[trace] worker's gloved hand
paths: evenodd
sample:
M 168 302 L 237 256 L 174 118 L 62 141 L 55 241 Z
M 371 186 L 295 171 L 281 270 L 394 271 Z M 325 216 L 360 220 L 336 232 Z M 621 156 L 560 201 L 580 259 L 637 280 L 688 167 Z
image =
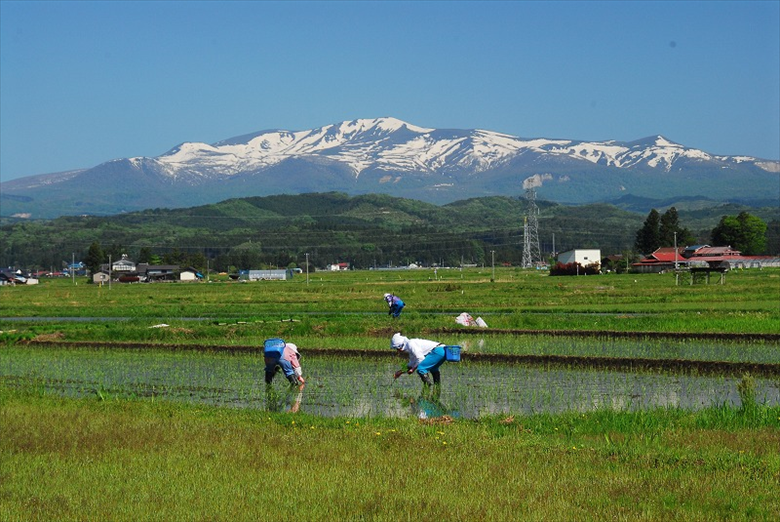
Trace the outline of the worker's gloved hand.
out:
M 394 373 L 394 378 L 396 379 L 401 376 L 404 372 L 403 370 L 399 370 Z
M 305 384 L 305 380 L 302 376 L 298 376 L 298 380 L 300 384 Z

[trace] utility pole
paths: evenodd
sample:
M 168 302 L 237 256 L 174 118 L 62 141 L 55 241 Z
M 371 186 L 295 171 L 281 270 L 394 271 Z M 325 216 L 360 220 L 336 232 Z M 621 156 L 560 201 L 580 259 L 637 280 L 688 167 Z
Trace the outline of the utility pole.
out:
M 491 254 L 492 272 L 492 280 L 495 281 L 495 270 L 494 257 L 495 251 L 493 250 L 491 250 Z
M 309 281 L 309 263 L 308 259 L 309 257 L 309 253 L 305 253 L 306 259 L 306 283 L 308 287 Z
M 555 243 L 555 235 L 553 232 L 552 237 L 552 252 L 553 258 L 558 257 L 556 256 Z
M 677 246 L 677 233 L 675 230 L 674 235 L 674 257 L 675 271 L 679 270 L 678 269 L 678 261 L 677 257 L 678 253 Z
M 75 285 L 75 253 L 72 253 L 72 262 L 71 267 L 72 281 Z

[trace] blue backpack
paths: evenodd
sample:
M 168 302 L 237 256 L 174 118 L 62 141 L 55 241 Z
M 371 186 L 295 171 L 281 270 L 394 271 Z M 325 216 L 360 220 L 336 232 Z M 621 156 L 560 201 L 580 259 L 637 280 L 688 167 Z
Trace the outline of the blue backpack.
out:
M 264 341 L 264 353 L 265 357 L 276 358 L 278 359 L 282 357 L 286 343 L 280 338 L 271 338 Z

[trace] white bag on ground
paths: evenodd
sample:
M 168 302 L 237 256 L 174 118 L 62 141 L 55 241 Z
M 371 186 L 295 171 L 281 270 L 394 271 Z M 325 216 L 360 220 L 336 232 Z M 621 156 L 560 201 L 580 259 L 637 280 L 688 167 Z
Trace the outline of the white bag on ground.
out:
M 475 326 L 476 322 L 470 314 L 463 312 L 455 319 L 456 323 L 466 326 Z

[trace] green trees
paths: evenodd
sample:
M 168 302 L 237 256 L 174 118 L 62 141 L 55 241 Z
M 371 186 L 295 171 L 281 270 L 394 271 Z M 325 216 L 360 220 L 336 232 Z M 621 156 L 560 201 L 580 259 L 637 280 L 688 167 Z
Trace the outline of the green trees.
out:
M 93 274 L 99 271 L 101 264 L 108 261 L 104 257 L 104 253 L 99 242 L 95 241 L 90 246 L 86 256 L 84 262 L 89 271 Z
M 780 255 L 780 220 L 771 220 L 767 225 L 766 237 L 767 241 L 766 246 L 766 252 L 771 255 Z
M 637 232 L 636 236 L 635 247 L 640 253 L 647 254 L 651 253 L 661 246 L 659 228 L 660 230 L 660 215 L 656 209 L 652 209 L 648 215 L 641 229 Z
M 662 246 L 684 246 L 692 244 L 695 240 L 692 233 L 686 228 L 682 228 L 679 223 L 679 218 L 678 213 L 675 207 L 671 207 L 660 217 L 659 234 L 659 238 Z
M 737 216 L 723 216 L 718 224 L 712 231 L 711 239 L 714 246 L 729 246 L 745 255 L 755 255 L 764 253 L 766 249 L 766 235 L 767 225 L 761 219 L 743 211 Z
M 684 246 L 694 242 L 693 234 L 686 228 L 680 227 L 678 213 L 675 207 L 671 207 L 662 215 L 655 209 L 651 210 L 646 219 L 642 228 L 637 232 L 635 244 L 636 249 L 641 253 L 648 254 L 662 247 Z

